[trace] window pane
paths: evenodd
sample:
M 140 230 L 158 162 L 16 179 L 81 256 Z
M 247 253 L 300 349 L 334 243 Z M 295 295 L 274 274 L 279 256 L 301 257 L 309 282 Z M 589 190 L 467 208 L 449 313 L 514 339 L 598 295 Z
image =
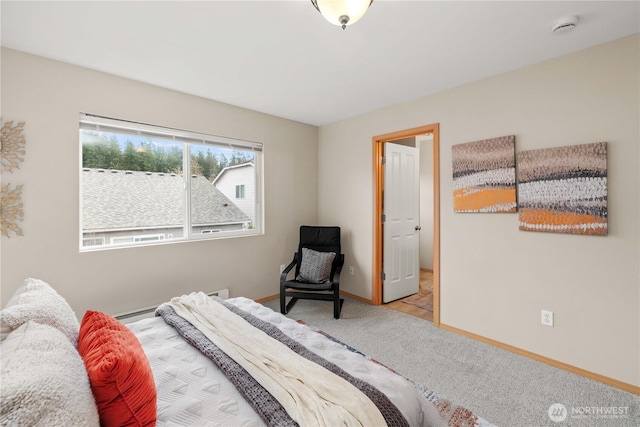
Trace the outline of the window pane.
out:
M 240 204 L 236 198 L 236 185 L 240 182 L 250 181 L 255 183 L 254 156 L 254 151 L 227 148 L 206 144 L 191 144 L 191 233 L 196 234 L 203 234 L 236 232 L 253 228 L 255 198 L 245 203 Z
M 101 241 L 103 245 L 117 245 L 179 238 L 183 236 L 184 211 L 183 182 L 182 172 L 183 144 L 169 139 L 153 138 L 128 134 L 81 129 L 80 134 L 82 146 L 82 230 L 83 246 L 97 247 Z
M 244 199 L 244 193 L 245 187 L 244 189 L 244 184 L 240 184 L 242 185 L 236 185 L 236 199 Z

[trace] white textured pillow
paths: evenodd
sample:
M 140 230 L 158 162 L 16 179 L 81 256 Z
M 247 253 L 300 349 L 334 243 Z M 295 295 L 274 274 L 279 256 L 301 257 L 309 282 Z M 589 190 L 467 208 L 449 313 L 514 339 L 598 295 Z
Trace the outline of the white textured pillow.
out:
M 0 314 L 1 331 L 3 340 L 9 330 L 14 330 L 23 324 L 31 320 L 57 328 L 67 336 L 73 345 L 77 348 L 79 325 L 76 315 L 64 298 L 57 293 L 52 287 L 42 280 L 29 278 L 25 280 L 23 286 L 17 290 Z
M 336 255 L 334 252 L 321 252 L 302 247 L 302 258 L 299 273 L 295 280 L 308 283 L 319 284 L 328 282 L 330 275 L 333 262 Z
M 57 426 L 68 425 L 99 426 L 99 418 L 95 402 L 92 394 L 84 364 L 78 352 L 63 333 L 51 326 L 29 321 L 10 333 L 0 346 L 1 355 L 0 412 L 0 425 L 30 425 Z
M 3 319 L 2 315 L 1 317 L 2 312 L 0 310 L 0 341 L 3 341 L 13 330 Z M 19 297 L 26 289 L 26 285 L 24 284 L 18 288 L 14 293 L 6 304 L 5 308 L 9 307 L 15 304 L 15 302 Z

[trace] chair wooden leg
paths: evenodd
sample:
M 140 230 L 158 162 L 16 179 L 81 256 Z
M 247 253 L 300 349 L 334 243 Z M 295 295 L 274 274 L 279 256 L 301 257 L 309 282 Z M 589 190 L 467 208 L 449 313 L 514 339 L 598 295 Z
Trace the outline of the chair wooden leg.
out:
M 344 303 L 344 299 L 339 298 L 334 300 L 334 317 L 335 319 L 339 319 L 343 303 Z
M 287 313 L 286 306 L 286 298 L 284 289 L 281 289 L 280 296 L 280 310 L 282 314 L 286 314 Z
M 289 312 L 296 302 L 297 302 L 298 298 L 294 297 L 293 296 L 286 306 L 286 312 Z

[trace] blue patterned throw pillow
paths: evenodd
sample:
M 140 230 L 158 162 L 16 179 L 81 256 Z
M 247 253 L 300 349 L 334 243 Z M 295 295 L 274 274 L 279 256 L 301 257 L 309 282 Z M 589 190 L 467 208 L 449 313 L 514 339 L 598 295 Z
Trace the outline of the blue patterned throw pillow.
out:
M 302 248 L 302 257 L 299 274 L 295 279 L 302 282 L 319 284 L 328 282 L 331 271 L 333 261 L 336 255 L 334 252 L 319 252 L 306 248 Z

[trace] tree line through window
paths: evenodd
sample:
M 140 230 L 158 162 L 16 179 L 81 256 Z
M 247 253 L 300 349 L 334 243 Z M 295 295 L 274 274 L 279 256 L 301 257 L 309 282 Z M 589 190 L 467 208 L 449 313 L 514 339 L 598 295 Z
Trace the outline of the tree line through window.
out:
M 140 138 L 124 134 L 120 135 L 108 132 L 86 131 L 83 136 L 84 140 L 91 142 L 83 144 L 82 155 L 83 167 L 122 170 L 160 172 L 181 174 L 183 166 L 183 152 L 182 147 L 174 145 L 161 145 L 149 137 Z M 209 181 L 213 181 L 226 167 L 247 163 L 253 161 L 253 153 L 232 149 L 230 155 L 218 149 L 215 154 L 212 146 L 196 150 L 197 154 L 191 153 L 191 174 L 205 176 Z

